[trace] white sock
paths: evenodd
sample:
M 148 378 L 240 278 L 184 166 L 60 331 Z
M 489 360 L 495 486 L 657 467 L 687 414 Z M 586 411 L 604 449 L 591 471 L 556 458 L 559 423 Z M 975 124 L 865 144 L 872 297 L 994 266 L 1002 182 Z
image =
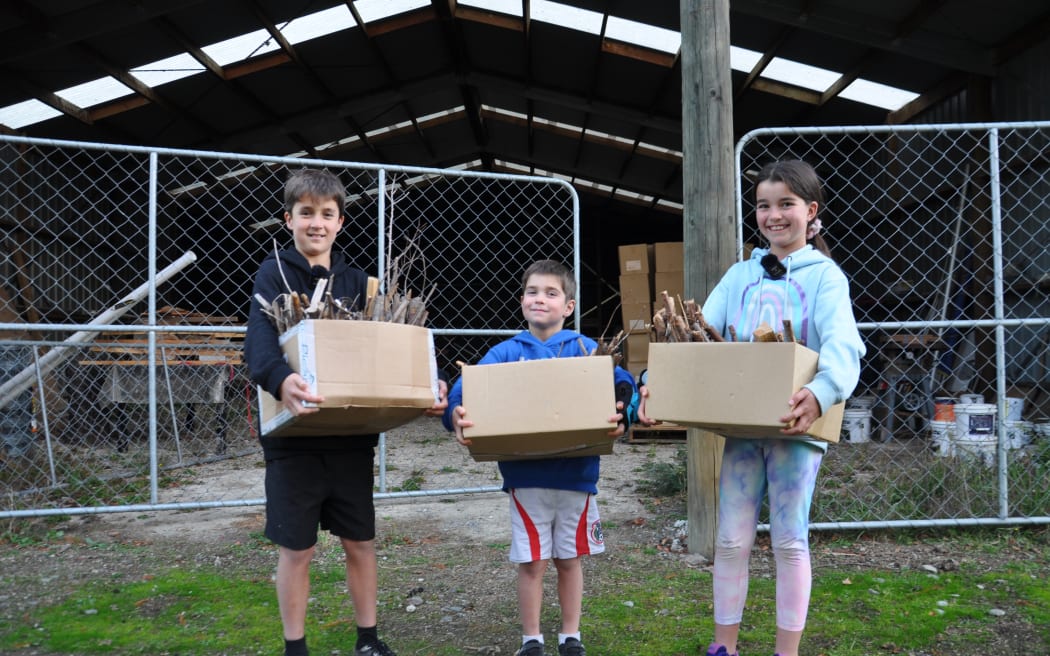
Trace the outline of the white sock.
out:
M 542 634 L 537 635 L 522 635 L 522 643 L 523 645 L 531 640 L 539 641 L 540 645 L 544 643 L 544 639 Z
M 581 633 L 579 632 L 565 634 L 561 633 L 558 634 L 559 645 L 564 644 L 568 638 L 575 638 L 578 642 L 580 639 Z

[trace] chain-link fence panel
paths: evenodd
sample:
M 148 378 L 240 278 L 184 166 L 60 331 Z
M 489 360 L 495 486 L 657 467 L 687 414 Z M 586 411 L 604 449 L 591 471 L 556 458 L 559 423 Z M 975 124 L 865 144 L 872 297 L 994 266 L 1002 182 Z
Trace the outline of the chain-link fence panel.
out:
M 814 166 L 825 185 L 826 203 L 821 215 L 831 253 L 850 279 L 855 316 L 867 346 L 860 383 L 848 405 L 843 444 L 829 449 L 812 516 L 817 526 L 882 525 L 889 523 L 965 523 L 983 519 L 1046 522 L 1050 504 L 1050 410 L 1047 342 L 1050 337 L 1050 183 L 1050 165 L 1044 157 L 1050 137 L 1050 123 L 913 126 L 759 130 L 744 137 L 738 145 L 740 229 L 740 245 L 763 245 L 754 222 L 753 174 L 770 160 L 801 159 Z
M 0 137 L 0 239 L 4 244 L 0 276 L 0 515 L 259 503 L 259 499 L 232 498 L 221 484 L 202 485 L 195 467 L 220 459 L 258 458 L 258 397 L 243 365 L 243 337 L 253 280 L 260 263 L 271 250 L 291 247 L 291 236 L 284 224 L 283 185 L 290 171 L 307 166 L 325 168 L 340 176 L 347 190 L 346 220 L 334 246 L 354 265 L 389 283 L 395 259 L 399 264 L 397 285 L 427 298 L 428 325 L 434 329 L 439 365 L 452 373 L 456 361 L 476 362 L 497 339 L 520 328 L 521 273 L 534 259 L 551 258 L 577 265 L 578 205 L 573 187 L 556 179 L 205 152 L 165 150 Z

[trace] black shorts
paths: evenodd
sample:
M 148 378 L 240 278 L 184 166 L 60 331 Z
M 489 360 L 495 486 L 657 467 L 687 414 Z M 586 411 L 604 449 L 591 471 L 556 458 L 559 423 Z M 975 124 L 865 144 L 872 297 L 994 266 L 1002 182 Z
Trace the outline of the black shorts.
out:
M 375 515 L 373 497 L 373 477 L 374 451 L 370 448 L 346 452 L 316 453 L 284 457 L 266 462 L 265 481 L 266 505 L 266 537 L 278 545 L 295 550 L 304 550 L 316 544 L 318 527 L 339 537 L 357 541 L 367 541 L 375 538 Z

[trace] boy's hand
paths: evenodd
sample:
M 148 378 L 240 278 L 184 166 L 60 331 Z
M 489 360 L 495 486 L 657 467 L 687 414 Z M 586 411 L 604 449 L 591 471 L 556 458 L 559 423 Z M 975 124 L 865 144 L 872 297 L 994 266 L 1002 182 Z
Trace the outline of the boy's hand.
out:
M 457 441 L 462 445 L 472 445 L 471 440 L 467 439 L 463 436 L 463 429 L 474 425 L 473 421 L 466 419 L 466 409 L 462 406 L 457 406 L 453 409 L 452 416 L 452 422 Z
M 430 408 L 425 411 L 424 415 L 432 417 L 440 417 L 444 415 L 444 412 L 448 405 L 448 401 L 447 397 L 448 391 L 448 386 L 446 381 L 442 380 L 438 380 L 439 397 L 437 402 Z
M 638 423 L 644 426 L 652 426 L 662 422 L 648 417 L 646 413 L 646 408 L 648 393 L 647 386 L 641 385 L 639 388 L 640 403 L 638 409 Z
M 813 423 L 821 415 L 819 404 L 812 393 L 808 388 L 803 388 L 791 396 L 789 402 L 790 412 L 778 420 L 787 426 L 779 431 L 782 435 L 801 435 L 806 433 Z
M 624 435 L 626 431 L 623 412 L 624 404 L 621 400 L 616 403 L 616 408 L 619 412 L 609 418 L 609 423 L 613 423 L 616 424 L 616 429 L 608 433 L 609 436 L 614 437 L 620 437 Z
M 308 383 L 298 373 L 292 373 L 283 380 L 280 391 L 282 405 L 291 412 L 293 416 L 303 415 L 317 412 L 320 408 L 303 406 L 303 402 L 320 404 L 325 400 L 323 396 L 315 395 L 310 392 Z

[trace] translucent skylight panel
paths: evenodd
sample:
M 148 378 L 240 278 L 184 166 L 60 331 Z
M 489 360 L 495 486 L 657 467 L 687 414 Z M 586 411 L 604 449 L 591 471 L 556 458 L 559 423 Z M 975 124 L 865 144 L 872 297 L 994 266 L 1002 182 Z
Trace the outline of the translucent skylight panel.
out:
M 368 22 L 379 20 L 432 4 L 427 0 L 357 0 L 354 5 L 363 21 Z
M 291 20 L 280 31 L 287 41 L 294 45 L 342 30 L 356 27 L 356 23 L 347 6 L 344 4 Z
M 17 129 L 53 118 L 62 113 L 39 100 L 33 99 L 0 108 L 0 123 L 12 129 Z
M 622 42 L 636 44 L 654 50 L 662 51 L 672 54 L 677 53 L 681 44 L 681 36 L 680 32 L 657 27 L 616 17 L 610 16 L 606 26 L 606 36 Z
M 796 62 L 778 57 L 775 57 L 761 74 L 762 77 L 775 80 L 796 86 L 822 92 L 829 88 L 842 74 L 821 68 Z
M 751 50 L 735 46 L 730 46 L 730 64 L 732 69 L 744 72 L 750 72 L 758 63 L 762 57 L 761 53 Z
M 204 52 L 221 66 L 224 66 L 280 49 L 266 30 L 258 30 L 201 48 Z
M 603 14 L 545 0 L 535 0 L 531 5 L 531 19 L 593 34 L 600 34 L 603 20 Z
M 79 107 L 87 108 L 118 98 L 130 95 L 133 91 L 112 77 L 105 77 L 55 92 L 56 95 Z
M 845 88 L 839 95 L 844 98 L 880 107 L 892 111 L 897 110 L 917 98 L 919 94 L 865 80 L 858 79 Z
M 148 86 L 154 87 L 199 73 L 204 71 L 204 66 L 186 52 L 163 59 L 141 67 L 135 68 L 130 71 L 132 75 Z

